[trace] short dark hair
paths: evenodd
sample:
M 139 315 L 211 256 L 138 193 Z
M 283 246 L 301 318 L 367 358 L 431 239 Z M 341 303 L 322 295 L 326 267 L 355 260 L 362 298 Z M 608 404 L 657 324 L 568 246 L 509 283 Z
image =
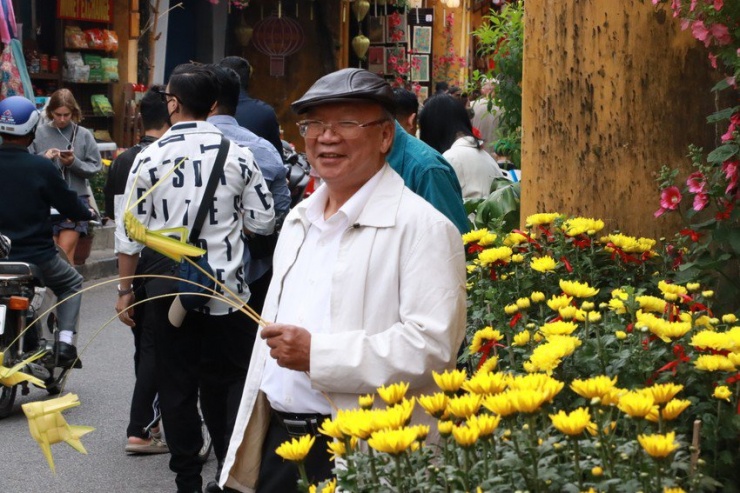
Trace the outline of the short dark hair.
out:
M 161 92 L 165 91 L 165 85 L 157 84 L 152 86 L 144 95 L 140 101 L 139 110 L 141 117 L 144 130 L 157 130 L 169 123 L 169 116 L 166 102 L 164 102 L 161 96 Z
M 432 97 L 427 100 L 419 115 L 420 139 L 441 153 L 449 149 L 460 136 L 473 136 L 472 124 L 467 111 L 458 99 L 447 94 L 439 94 Z
M 168 86 L 170 93 L 177 97 L 179 103 L 193 116 L 199 119 L 206 119 L 218 96 L 220 89 L 217 77 L 211 69 L 203 65 L 187 63 L 179 65 L 174 69 L 170 77 Z
M 227 56 L 217 64 L 223 67 L 229 68 L 235 71 L 239 78 L 241 88 L 246 92 L 249 90 L 249 82 L 252 72 L 252 67 L 246 59 L 236 56 Z
M 449 90 L 449 85 L 447 82 L 441 81 L 442 82 L 437 82 L 435 86 L 435 93 L 445 92 Z
M 401 87 L 397 87 L 393 90 L 396 109 L 396 117 L 403 118 L 418 113 L 419 105 L 417 95 L 413 92 Z
M 217 98 L 217 111 L 219 114 L 233 116 L 235 115 L 239 97 L 240 87 L 240 79 L 237 73 L 232 69 L 227 67 L 214 64 L 209 66 L 213 71 L 217 78 L 220 87 L 220 91 Z

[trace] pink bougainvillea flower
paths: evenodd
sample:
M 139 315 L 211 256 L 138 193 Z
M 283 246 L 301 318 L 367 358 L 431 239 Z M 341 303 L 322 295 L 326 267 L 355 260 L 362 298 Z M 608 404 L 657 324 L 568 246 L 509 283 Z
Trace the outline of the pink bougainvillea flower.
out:
M 717 44 L 721 46 L 729 44 L 732 42 L 732 37 L 727 26 L 723 24 L 718 23 L 714 24 L 710 27 L 711 35 L 717 40 Z M 705 40 L 705 45 L 708 46 L 707 42 Z
M 695 20 L 691 25 L 692 35 L 698 40 L 704 42 L 706 47 L 708 47 L 711 41 L 711 37 L 709 29 L 707 28 L 702 20 Z
M 740 113 L 734 113 L 731 117 L 727 132 L 723 134 L 721 138 L 722 142 L 726 142 L 733 139 L 733 134 L 736 128 L 736 127 L 740 126 Z
M 708 53 L 708 57 L 710 61 L 712 68 L 716 69 L 717 67 L 717 59 L 716 55 L 712 54 L 713 53 Z
M 736 160 L 731 161 L 725 161 L 722 166 L 722 170 L 728 183 L 726 188 L 725 193 L 729 195 L 733 190 L 733 189 L 737 189 L 738 181 L 738 170 L 740 166 L 740 161 Z
M 674 18 L 679 16 L 681 9 L 681 1 L 679 0 L 672 0 L 671 8 L 673 9 L 673 16 Z
M 698 193 L 694 196 L 693 207 L 694 210 L 697 211 L 703 210 L 707 205 L 709 201 L 708 193 L 701 192 L 703 193 Z
M 693 12 L 695 10 L 698 0 L 692 0 L 690 6 L 690 12 Z
M 714 8 L 716 11 L 720 11 L 723 7 L 723 0 L 708 0 L 707 4 L 708 3 L 712 3 L 714 4 Z
M 700 193 L 705 191 L 706 185 L 706 180 L 704 176 L 701 172 L 698 171 L 691 174 L 688 178 L 686 183 L 688 188 L 689 192 L 694 193 Z

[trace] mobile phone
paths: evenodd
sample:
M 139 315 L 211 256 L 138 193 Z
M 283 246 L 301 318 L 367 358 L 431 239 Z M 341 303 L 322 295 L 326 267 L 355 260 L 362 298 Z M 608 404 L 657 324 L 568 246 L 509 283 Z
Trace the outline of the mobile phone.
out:
M 69 149 L 71 150 L 61 150 L 60 153 L 61 155 L 68 156 L 73 154 L 73 150 Z

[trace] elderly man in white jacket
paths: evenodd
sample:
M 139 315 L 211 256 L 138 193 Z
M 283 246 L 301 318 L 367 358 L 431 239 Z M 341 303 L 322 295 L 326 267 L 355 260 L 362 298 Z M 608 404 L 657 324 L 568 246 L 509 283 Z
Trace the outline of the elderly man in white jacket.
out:
M 255 345 L 238 417 L 219 483 L 227 491 L 296 492 L 297 466 L 278 457 L 274 449 L 290 437 L 310 433 L 318 436 L 306 462 L 310 481 L 317 482 L 330 476 L 333 465 L 326 450 L 326 438 L 316 432 L 323 419 L 343 408 L 357 407 L 357 397 L 394 382 L 409 382 L 411 394 L 428 393 L 434 390 L 432 372 L 453 368 L 464 333 L 466 310 L 464 251 L 457 228 L 431 205 L 405 187 L 402 179 L 385 161 L 394 137 L 392 89 L 381 77 L 361 69 L 344 69 L 320 78 L 292 108 L 307 119 L 298 122 L 310 162 L 325 184 L 287 216 L 275 253 L 274 275 L 262 317 L 272 323 L 263 329 Z

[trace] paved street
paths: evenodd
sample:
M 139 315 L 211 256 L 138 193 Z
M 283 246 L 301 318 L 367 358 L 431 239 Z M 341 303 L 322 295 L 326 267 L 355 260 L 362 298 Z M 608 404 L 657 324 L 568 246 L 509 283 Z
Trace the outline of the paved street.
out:
M 21 403 L 46 399 L 48 394 L 43 390 L 33 387 L 29 395 L 18 397 L 14 414 L 0 422 L 0 491 L 4 493 L 79 493 L 170 492 L 175 491 L 174 478 L 168 467 L 169 455 L 145 456 L 128 456 L 122 451 L 126 440 L 125 432 L 134 380 L 133 369 L 133 338 L 129 329 L 117 320 L 96 336 L 96 332 L 114 314 L 115 282 L 92 290 L 84 295 L 78 347 L 91 343 L 82 355 L 85 368 L 72 372 L 64 393 L 71 392 L 80 396 L 81 406 L 65 411 L 64 416 L 70 424 L 94 426 L 95 431 L 81 438 L 89 454 L 82 455 L 63 442 L 53 445 L 52 450 L 57 470 L 56 475 L 52 474 L 41 450 L 29 433 L 27 421 L 20 407 Z M 215 475 L 216 462 L 212 453 L 204 469 L 204 484 Z

